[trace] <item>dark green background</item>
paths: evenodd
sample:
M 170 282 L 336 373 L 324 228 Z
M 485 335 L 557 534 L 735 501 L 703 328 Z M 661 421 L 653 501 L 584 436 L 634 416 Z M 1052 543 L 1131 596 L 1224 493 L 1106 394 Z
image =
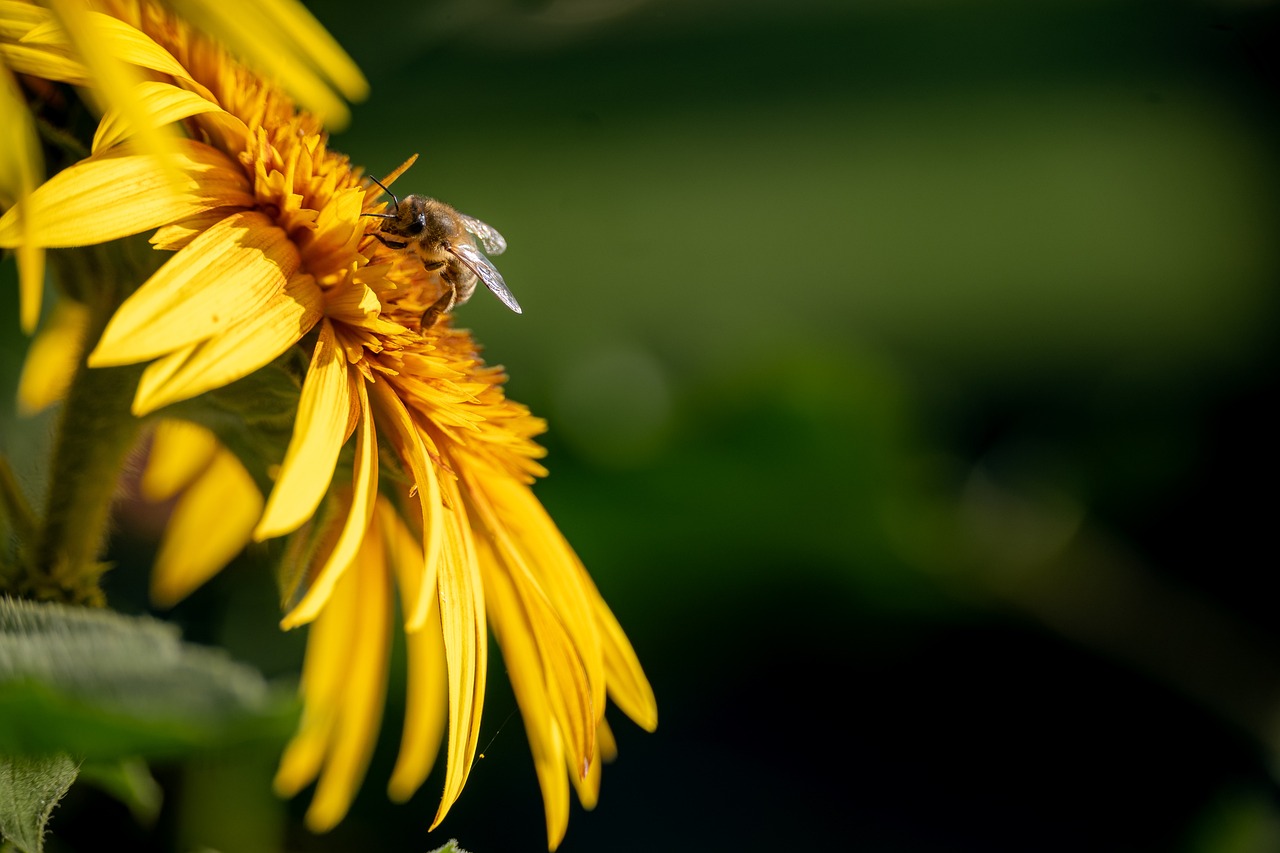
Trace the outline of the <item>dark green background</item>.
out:
M 457 317 L 511 373 L 510 394 L 549 419 L 550 476 L 538 492 L 582 555 L 633 641 L 659 696 L 660 728 L 651 736 L 611 713 L 622 751 L 592 815 L 575 807 L 563 851 L 739 850 L 1236 851 L 1280 849 L 1274 763 L 1280 739 L 1280 657 L 1276 656 L 1275 441 L 1277 239 L 1275 5 L 1219 2 L 536 2 L 330 3 L 312 6 L 370 76 L 374 92 L 333 144 L 376 175 L 420 152 L 396 189 L 433 194 L 500 229 L 511 245 L 498 265 L 526 311 L 517 317 L 482 292 Z M 121 808 L 115 833 L 158 850 L 199 841 L 235 851 L 232 826 L 276 828 L 295 851 L 423 851 L 455 836 L 473 853 L 544 849 L 541 806 L 527 749 L 498 660 L 485 719 L 485 756 L 444 826 L 427 836 L 440 778 L 402 808 L 383 796 L 400 710 L 393 699 L 379 756 L 353 813 L 338 830 L 317 839 L 298 827 L 304 798 L 281 815 L 233 804 L 231 791 L 253 800 L 275 757 L 207 763 L 202 772 L 160 769 L 171 796 L 156 830 L 135 830 Z M 270 575 L 248 558 L 173 614 L 194 638 L 221 643 L 275 675 L 296 672 L 301 636 L 275 636 Z M 91 800 L 74 792 L 53 828 L 74 844 Z M 114 604 L 141 602 L 142 566 L 111 576 Z

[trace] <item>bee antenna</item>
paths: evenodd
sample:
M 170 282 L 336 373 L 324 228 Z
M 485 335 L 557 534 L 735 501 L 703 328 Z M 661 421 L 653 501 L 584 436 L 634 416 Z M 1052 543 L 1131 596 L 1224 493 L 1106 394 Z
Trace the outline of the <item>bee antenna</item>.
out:
M 395 193 L 392 191 L 377 178 L 370 175 L 369 178 L 391 197 L 394 205 L 399 206 L 399 201 Z

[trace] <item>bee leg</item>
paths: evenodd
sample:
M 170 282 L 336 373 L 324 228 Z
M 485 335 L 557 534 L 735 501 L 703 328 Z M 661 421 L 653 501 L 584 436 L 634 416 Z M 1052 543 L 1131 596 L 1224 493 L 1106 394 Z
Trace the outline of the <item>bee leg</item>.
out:
M 405 242 L 389 240 L 385 238 L 380 234 L 375 232 L 373 235 L 378 241 L 389 248 L 396 249 L 401 249 L 406 248 L 408 244 Z
M 429 328 L 435 324 L 441 316 L 452 308 L 456 294 L 453 288 L 449 288 L 423 313 L 420 319 L 420 328 L 424 330 Z

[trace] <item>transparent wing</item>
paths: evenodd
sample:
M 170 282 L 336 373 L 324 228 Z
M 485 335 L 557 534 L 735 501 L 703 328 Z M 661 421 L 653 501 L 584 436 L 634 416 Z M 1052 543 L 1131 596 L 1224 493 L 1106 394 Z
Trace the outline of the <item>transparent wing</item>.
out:
M 506 241 L 498 231 L 487 224 L 475 218 L 459 213 L 459 217 L 467 231 L 479 239 L 486 253 L 490 255 L 498 255 L 503 253 L 507 247 Z
M 476 247 L 467 243 L 451 245 L 449 250 L 469 269 L 509 308 L 517 314 L 523 313 L 521 308 L 498 271 Z

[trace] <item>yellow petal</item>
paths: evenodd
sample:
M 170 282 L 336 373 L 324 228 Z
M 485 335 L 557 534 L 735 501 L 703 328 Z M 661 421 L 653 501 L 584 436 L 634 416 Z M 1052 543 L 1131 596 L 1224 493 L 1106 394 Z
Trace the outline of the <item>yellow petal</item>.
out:
M 152 574 L 151 599 L 159 607 L 171 607 L 219 571 L 244 548 L 263 505 L 263 499 L 253 480 L 238 459 L 226 449 L 219 448 L 208 468 L 187 488 L 175 506 L 164 532 Z
M 300 4 L 282 0 L 231 5 L 217 0 L 174 0 L 174 4 L 184 16 L 217 35 L 220 41 L 248 60 L 263 76 L 276 79 L 312 112 L 322 117 L 332 128 L 339 129 L 349 121 L 349 112 L 344 102 L 334 94 L 329 84 L 336 84 L 348 98 L 363 98 L 367 92 L 367 83 L 354 64 Z
M 159 421 L 153 431 L 147 459 L 139 484 L 139 491 L 146 500 L 156 502 L 167 500 L 192 483 L 212 462 L 219 449 L 218 441 L 210 430 L 189 421 L 165 418 Z
M 373 397 L 382 416 L 379 420 L 391 445 L 395 448 L 413 478 L 422 517 L 423 551 L 424 558 L 422 594 L 417 602 L 406 601 L 406 631 L 414 632 L 424 624 L 430 603 L 427 597 L 435 585 L 445 539 L 441 487 L 434 464 L 429 457 L 424 436 L 413 422 L 409 414 L 386 379 L 372 384 Z
M 356 374 L 352 382 L 359 403 L 360 417 L 356 432 L 356 451 L 352 481 L 352 499 L 350 509 L 341 534 L 326 562 L 300 600 L 280 622 L 282 629 L 292 629 L 313 620 L 328 601 L 338 578 L 348 571 L 364 542 L 373 514 L 378 482 L 378 467 L 376 433 L 363 378 Z
M 144 33 L 119 18 L 89 10 L 74 0 L 48 0 L 58 16 L 56 20 L 48 19 L 25 33 L 22 38 L 23 44 L 34 46 L 73 47 L 79 55 L 91 54 L 97 63 L 99 54 L 107 55 L 116 61 L 156 71 L 183 79 L 189 78 L 189 72 L 166 50 Z M 127 92 L 120 92 L 122 98 L 128 98 Z
M 480 521 L 493 537 L 497 556 L 510 578 L 524 615 L 531 627 L 531 632 L 548 686 L 554 715 L 579 777 L 587 775 L 595 750 L 594 739 L 597 722 L 602 715 L 603 692 L 596 699 L 588 677 L 588 663 L 566 624 L 574 614 L 560 611 L 548 597 L 537 581 L 523 551 L 523 542 L 517 543 L 506 528 L 502 515 L 496 512 L 486 489 L 498 490 L 510 480 L 496 474 L 484 479 L 474 474 L 467 477 L 468 493 L 477 509 Z M 578 618 L 590 618 L 589 614 Z
M 34 414 L 63 399 L 81 360 L 90 312 L 83 304 L 67 299 L 61 299 L 55 305 L 44 325 L 29 347 L 20 378 L 17 395 L 19 412 L 25 415 Z
M 83 63 L 71 57 L 62 48 L 0 43 L 0 60 L 14 72 L 26 74 L 48 80 L 63 82 L 73 85 L 86 86 L 90 84 L 92 79 L 90 72 Z
M 438 598 L 449 682 L 449 717 L 448 756 L 442 798 L 430 829 L 438 826 L 460 794 L 473 763 L 477 747 L 487 671 L 487 632 L 482 578 L 470 531 L 462 532 L 456 524 L 444 524 L 448 541 L 442 555 L 438 575 Z M 451 506 L 460 507 L 462 503 L 456 489 L 456 480 L 442 481 L 442 487 L 452 486 L 451 495 L 446 488 L 446 500 Z M 455 512 L 448 517 L 454 521 L 459 518 Z
M 22 94 L 8 69 L 0 61 L 0 151 L 5 152 L 0 158 L 0 207 L 11 207 L 27 198 L 43 178 L 43 161 L 33 119 Z M 34 223 L 20 212 L 17 216 L 20 316 L 20 326 L 28 334 L 35 330 L 39 317 L 43 290 L 45 258 L 44 251 L 37 245 Z
M 155 155 L 165 180 L 164 192 L 174 192 L 183 178 L 173 159 L 175 136 L 171 129 L 159 126 L 133 97 L 133 87 L 143 79 L 136 65 L 186 77 L 186 72 L 170 55 L 137 29 L 116 18 L 88 10 L 85 0 L 47 0 L 58 21 L 49 25 L 51 30 L 60 25 L 77 57 L 83 61 L 93 78 L 94 89 L 107 104 L 124 113 L 136 136 L 139 148 Z M 40 27 L 24 38 L 26 43 L 35 43 Z
M 233 151 L 242 149 L 248 140 L 248 129 L 240 119 L 227 113 L 217 104 L 198 94 L 161 81 L 144 81 L 134 86 L 131 98 L 148 117 L 153 126 L 162 126 L 194 116 L 208 114 L 205 125 L 222 128 L 218 148 Z M 116 106 L 108 110 L 99 123 L 92 145 L 93 154 L 123 141 L 134 132 L 128 115 Z
M 188 178 L 176 193 L 152 154 L 139 154 L 129 142 L 77 163 L 53 176 L 28 197 L 0 218 L 0 248 L 14 248 L 22 243 L 21 217 L 30 220 L 36 245 L 52 248 L 91 245 L 146 231 L 218 207 L 250 207 L 255 203 L 250 186 L 240 166 L 212 147 L 193 140 L 175 141 L 174 163 Z
M 318 340 L 303 385 L 294 430 L 277 479 L 260 522 L 254 532 L 254 538 L 258 541 L 292 532 L 314 513 L 330 484 L 341 448 L 345 440 L 350 404 L 347 361 L 338 345 L 332 325 L 327 318 L 322 320 Z
M 307 827 L 314 832 L 324 832 L 336 825 L 345 815 L 364 776 L 377 739 L 385 697 L 392 609 L 392 590 L 384 558 L 381 537 L 376 534 L 364 538 L 350 576 L 352 588 L 343 591 L 357 605 L 358 621 L 350 625 L 347 640 L 353 647 L 345 670 L 346 684 L 340 698 L 339 723 L 334 729 L 327 759 L 305 819 Z
M 523 721 L 543 799 L 549 849 L 554 850 L 562 840 L 567 828 L 569 812 L 569 788 L 565 773 L 566 757 L 562 738 L 556 725 L 542 666 L 530 626 L 507 573 L 491 550 L 481 540 L 479 550 L 493 630 L 499 645 Z
M 19 40 L 34 28 L 50 20 L 51 14 L 47 9 L 30 3 L 16 0 L 0 0 L 0 38 L 5 39 Z
M 338 593 L 308 629 L 307 643 L 299 689 L 304 700 L 303 712 L 298 731 L 286 747 L 274 781 L 274 789 L 282 796 L 292 796 L 316 778 L 320 771 L 339 717 L 343 693 L 347 690 L 353 652 L 352 638 L 360 631 L 360 602 L 356 600 L 358 581 L 355 573 L 350 573 L 338 582 Z M 337 538 L 340 525 L 332 524 L 325 531 L 325 538 Z
M 288 280 L 300 266 L 300 255 L 288 235 L 263 213 L 243 210 L 224 218 L 175 255 L 121 305 L 108 324 L 87 362 L 92 367 L 114 366 L 148 360 L 200 342 L 252 318 L 283 291 Z
M 407 677 L 404 727 L 398 757 L 388 785 L 388 794 L 394 801 L 403 802 L 409 799 L 426 779 L 436 759 L 448 719 L 446 661 L 442 630 L 433 585 L 428 597 L 433 601 L 422 629 L 406 635 Z M 392 559 L 403 601 L 417 595 L 422 564 L 421 553 L 414 543 L 412 536 L 389 504 L 383 503 L 382 526 L 390 541 L 398 541 L 398 547 L 404 549 L 406 559 Z M 399 526 L 399 534 L 388 530 L 389 525 Z M 389 542 L 389 554 L 397 547 Z
M 226 385 L 268 364 L 304 336 L 322 316 L 322 301 L 319 291 L 310 276 L 299 274 L 291 278 L 283 291 L 274 298 L 256 315 L 236 325 L 220 335 L 156 360 L 144 370 L 132 407 L 133 413 L 140 417 L 165 406 Z

